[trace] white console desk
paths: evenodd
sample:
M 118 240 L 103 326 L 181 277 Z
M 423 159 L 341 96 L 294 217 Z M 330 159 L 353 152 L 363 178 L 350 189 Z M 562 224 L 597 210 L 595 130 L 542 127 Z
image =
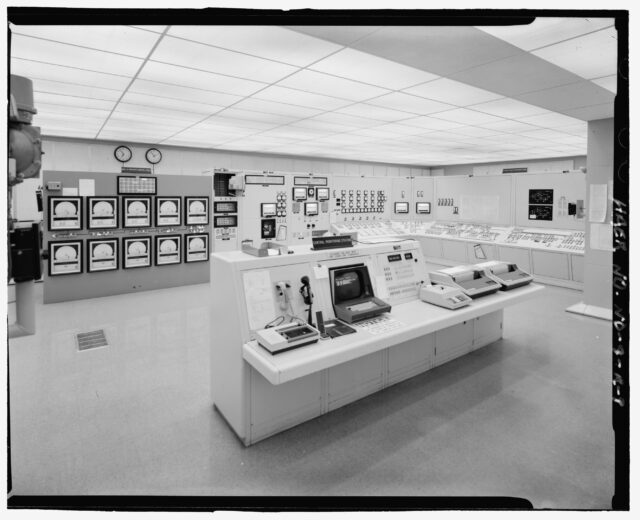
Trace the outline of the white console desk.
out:
M 212 321 L 211 386 L 214 405 L 246 446 L 445 363 L 502 338 L 503 308 L 536 296 L 544 287 L 534 284 L 506 292 L 500 292 L 474 300 L 469 306 L 456 310 L 449 310 L 421 302 L 417 296 L 420 284 L 429 282 L 420 246 L 416 241 L 407 241 L 314 252 L 307 246 L 296 246 L 293 254 L 258 258 L 236 251 L 212 255 Z M 309 276 L 315 297 L 313 311 L 322 310 L 326 321 L 334 317 L 326 268 L 360 263 L 368 266 L 376 295 L 392 304 L 392 312 L 385 314 L 388 331 L 354 325 L 356 333 L 333 339 L 327 339 L 273 356 L 255 342 L 254 332 L 267 323 L 256 323 L 256 314 L 274 319 L 281 311 L 273 288 L 278 281 L 287 281 L 291 286 L 291 312 L 300 317 L 306 317 L 305 306 L 298 291 L 301 276 Z M 403 260 L 388 261 L 399 253 Z M 250 279 L 257 286 L 246 285 Z

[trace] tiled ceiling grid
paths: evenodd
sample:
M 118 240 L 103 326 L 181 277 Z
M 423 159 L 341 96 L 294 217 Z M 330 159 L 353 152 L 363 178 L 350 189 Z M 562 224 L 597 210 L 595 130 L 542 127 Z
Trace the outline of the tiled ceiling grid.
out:
M 11 72 L 33 79 L 38 125 L 49 135 L 385 162 L 430 166 L 435 165 L 578 155 L 586 153 L 586 118 L 612 106 L 615 87 L 616 35 L 611 19 L 538 19 L 529 26 L 478 28 L 405 28 L 376 27 L 292 29 L 272 26 L 12 26 Z M 541 71 L 536 78 L 521 74 L 517 81 L 507 75 L 489 89 L 473 86 L 496 78 L 486 78 L 482 68 L 503 66 L 514 61 L 514 74 L 525 65 Z

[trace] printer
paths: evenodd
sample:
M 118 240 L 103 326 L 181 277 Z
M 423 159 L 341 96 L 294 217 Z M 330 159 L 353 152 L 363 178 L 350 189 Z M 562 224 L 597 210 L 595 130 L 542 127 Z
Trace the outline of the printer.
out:
M 506 261 L 488 261 L 476 264 L 475 267 L 483 270 L 486 276 L 499 283 L 502 290 L 508 290 L 526 285 L 532 281 L 533 277 L 528 273 L 518 268 L 517 264 L 507 262 Z
M 429 279 L 433 285 L 438 284 L 460 288 L 463 293 L 472 298 L 484 296 L 495 292 L 499 290 L 501 286 L 498 282 L 487 276 L 482 269 L 472 265 L 467 265 L 448 268 L 430 272 Z

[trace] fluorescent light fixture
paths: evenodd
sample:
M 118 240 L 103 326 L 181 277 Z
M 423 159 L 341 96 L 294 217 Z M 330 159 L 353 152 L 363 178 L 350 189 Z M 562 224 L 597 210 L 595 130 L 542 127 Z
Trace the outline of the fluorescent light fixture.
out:
M 210 115 L 224 108 L 223 106 L 218 106 L 192 102 L 184 100 L 180 100 L 169 98 L 164 98 L 131 92 L 127 92 L 123 97 L 121 101 L 124 103 L 161 108 L 169 108 L 169 109 L 182 112 L 198 113 L 203 116 Z
M 468 107 L 474 110 L 508 119 L 514 119 L 541 114 L 549 113 L 548 110 L 513 99 L 507 98 L 491 101 L 486 103 L 478 104 Z
M 391 123 L 389 124 L 383 125 L 375 127 L 375 129 L 391 133 L 391 134 L 412 135 L 419 135 L 425 133 L 424 129 L 416 127 L 407 126 L 401 124 Z
M 249 121 L 253 121 L 261 123 L 268 123 L 273 126 L 277 126 L 290 123 L 298 118 L 288 116 L 243 110 L 232 107 L 225 109 L 220 114 L 220 116 L 237 119 L 241 119 Z
M 194 88 L 216 92 L 232 94 L 238 96 L 248 96 L 265 87 L 264 83 L 243 79 L 229 77 L 209 72 L 200 71 L 175 65 L 164 64 L 151 61 L 148 61 L 138 75 L 138 78 L 168 84 Z
M 405 89 L 404 91 L 411 94 L 461 107 L 478 103 L 499 99 L 501 95 L 478 88 L 456 81 L 445 78 L 441 78 L 424 84 Z
M 135 104 L 120 102 L 116 110 L 121 113 L 125 113 L 138 114 L 147 117 L 149 121 L 160 126 L 163 124 L 169 124 L 178 122 L 193 123 L 202 119 L 204 114 L 175 110 L 159 107 L 146 106 Z
M 145 58 L 158 39 L 159 35 L 127 26 L 109 25 L 11 25 L 12 33 L 63 43 L 141 58 Z
M 302 67 L 306 66 L 340 49 L 341 46 L 327 41 L 309 36 L 284 28 L 272 25 L 226 26 L 217 25 L 211 26 L 173 26 L 169 29 L 168 34 L 174 36 L 275 61 Z
M 38 113 L 34 117 L 34 123 L 38 121 L 41 116 L 45 115 L 55 117 L 62 115 L 70 115 L 89 118 L 95 120 L 103 121 L 111 114 L 110 110 L 106 110 L 87 108 L 81 108 L 75 107 L 70 111 L 69 106 L 40 103 L 37 106 Z
M 617 75 L 610 75 L 612 76 L 601 77 L 603 78 L 592 79 L 592 82 L 614 93 L 614 95 L 617 91 Z
M 151 57 L 153 61 L 179 65 L 196 69 L 247 79 L 254 79 L 270 83 L 278 80 L 298 70 L 296 67 L 217 48 L 202 44 L 165 36 L 155 49 Z
M 578 36 L 596 31 L 614 24 L 614 18 L 588 18 L 572 17 L 566 18 L 544 17 L 537 17 L 532 24 L 522 25 L 500 26 L 481 26 L 477 28 L 520 48 L 528 51 L 566 40 L 570 40 Z
M 131 80 L 129 77 L 94 72 L 63 66 L 47 64 L 18 58 L 11 58 L 11 73 L 27 77 L 35 81 L 39 80 L 59 82 L 65 84 L 72 84 L 91 87 L 97 87 L 120 91 L 124 90 Z
M 450 105 L 419 97 L 398 92 L 394 92 L 368 101 L 369 104 L 375 105 L 406 112 L 416 115 L 426 115 L 444 111 L 453 108 Z
M 122 92 L 118 90 L 105 89 L 96 87 L 90 87 L 83 85 L 76 85 L 72 83 L 65 83 L 40 79 L 34 79 L 30 78 L 33 82 L 33 87 L 34 91 L 38 92 L 65 95 L 75 96 L 113 101 L 118 100 Z
M 438 113 L 432 116 L 436 118 L 460 123 L 468 125 L 479 125 L 494 122 L 498 122 L 502 120 L 501 118 L 467 109 L 463 108 L 456 109 Z
M 587 79 L 597 78 L 615 74 L 617 70 L 617 30 L 612 27 L 534 51 L 531 53 L 541 58 Z
M 163 100 L 167 98 L 186 101 L 194 103 L 200 103 L 217 106 L 228 106 L 243 98 L 240 96 L 187 87 L 155 82 L 146 80 L 136 79 L 129 88 L 127 92 L 156 97 Z
M 385 94 L 389 90 L 357 82 L 332 76 L 318 72 L 307 70 L 302 70 L 278 82 L 281 86 L 324 95 L 331 96 L 354 101 L 361 101 Z
M 253 97 L 257 99 L 262 99 L 275 102 L 284 103 L 307 107 L 320 110 L 333 110 L 343 107 L 352 103 L 352 101 L 293 89 L 275 85 L 269 87 L 256 93 Z
M 53 64 L 106 73 L 113 73 L 126 76 L 133 76 L 142 63 L 141 59 L 95 50 L 82 48 L 77 46 L 42 40 L 13 34 L 11 44 L 11 54 L 15 57 Z
M 335 112 L 332 112 L 321 114 L 310 119 L 310 120 L 340 125 L 354 129 L 355 128 L 359 128 L 372 127 L 380 123 L 379 121 Z
M 229 116 L 229 110 L 225 110 L 221 115 L 217 115 L 207 118 L 202 124 L 214 125 L 232 128 L 253 130 L 254 131 L 266 130 L 274 127 L 273 123 L 252 120 L 248 119 L 238 119 Z
M 357 50 L 346 48 L 309 66 L 310 69 L 345 78 L 359 81 L 394 90 L 398 90 L 419 83 L 436 79 L 438 76 Z
M 437 119 L 427 116 L 420 116 L 407 119 L 402 122 L 403 125 L 422 128 L 426 131 L 447 130 L 454 128 L 458 128 L 464 125 L 459 123 Z

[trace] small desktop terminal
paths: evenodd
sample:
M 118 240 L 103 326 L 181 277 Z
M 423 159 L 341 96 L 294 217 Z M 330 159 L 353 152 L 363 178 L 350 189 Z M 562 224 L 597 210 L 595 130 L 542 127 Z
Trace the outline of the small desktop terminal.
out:
M 329 272 L 333 306 L 336 317 L 345 322 L 350 323 L 374 317 L 391 310 L 391 306 L 375 296 L 367 266 L 362 264 L 332 268 Z
M 463 293 L 472 298 L 484 296 L 496 292 L 501 288 L 500 284 L 486 275 L 483 270 L 474 266 L 465 265 L 433 271 L 428 274 L 432 284 L 440 284 L 460 288 Z
M 534 279 L 530 274 L 518 268 L 517 264 L 507 262 L 494 260 L 476 264 L 475 267 L 483 270 L 487 276 L 501 285 L 501 290 L 508 290 L 529 284 Z

